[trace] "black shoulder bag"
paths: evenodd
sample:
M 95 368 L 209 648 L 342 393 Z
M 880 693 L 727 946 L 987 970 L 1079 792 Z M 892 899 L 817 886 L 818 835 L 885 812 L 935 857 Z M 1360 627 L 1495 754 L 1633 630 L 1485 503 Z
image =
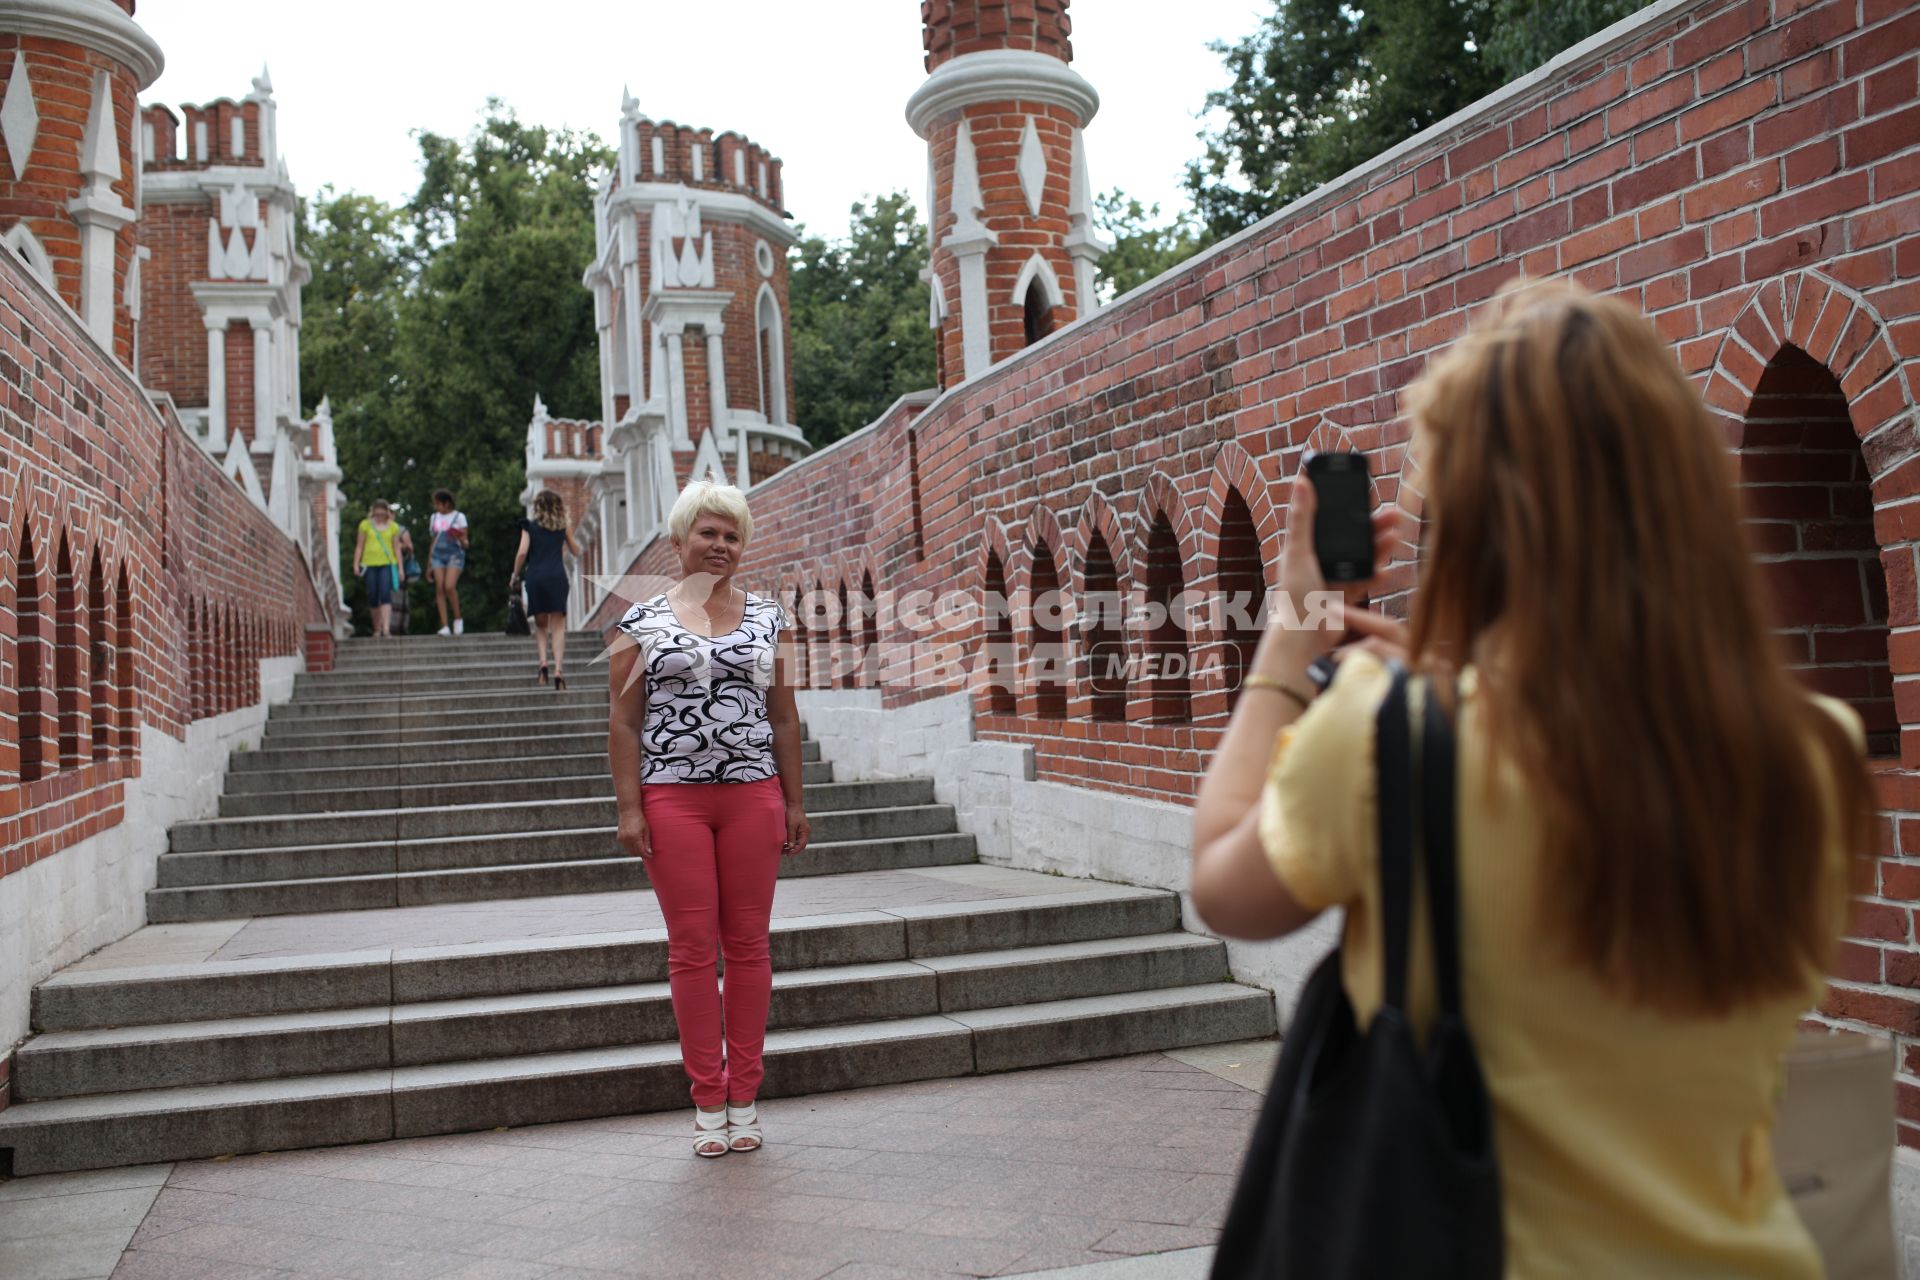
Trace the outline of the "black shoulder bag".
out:
M 1339 947 L 1321 962 L 1304 989 L 1254 1134 L 1214 1262 L 1212 1280 L 1479 1280 L 1503 1275 L 1503 1234 L 1490 1100 L 1462 1013 L 1455 837 L 1456 766 L 1454 737 L 1432 685 L 1428 685 L 1418 760 L 1411 751 L 1406 673 L 1399 669 L 1376 721 L 1384 1002 L 1362 1034 L 1342 981 Z M 1422 848 L 1440 1008 L 1423 1053 L 1406 1012 L 1416 836 Z

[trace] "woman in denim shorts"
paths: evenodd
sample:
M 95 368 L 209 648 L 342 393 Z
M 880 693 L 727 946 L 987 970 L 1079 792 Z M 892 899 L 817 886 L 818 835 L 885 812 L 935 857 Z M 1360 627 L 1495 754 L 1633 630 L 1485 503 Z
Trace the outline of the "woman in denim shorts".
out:
M 468 536 L 468 521 L 464 513 L 456 510 L 453 493 L 445 489 L 438 489 L 433 496 L 435 511 L 430 518 L 431 541 L 429 573 L 435 587 L 436 602 L 441 624 L 438 635 L 444 636 L 464 634 L 457 585 L 465 566 Z M 449 628 L 449 608 L 452 616 Z

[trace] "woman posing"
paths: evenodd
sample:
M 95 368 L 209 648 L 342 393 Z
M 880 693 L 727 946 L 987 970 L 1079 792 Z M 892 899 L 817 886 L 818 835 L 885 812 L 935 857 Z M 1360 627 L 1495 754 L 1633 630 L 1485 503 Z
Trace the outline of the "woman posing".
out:
M 732 581 L 753 526 L 739 489 L 697 481 L 682 494 L 669 516 L 669 533 L 683 573 L 676 587 L 628 610 L 612 657 L 609 753 L 618 801 L 620 845 L 643 859 L 668 929 L 670 987 L 684 1062 L 696 1108 L 694 1151 L 705 1158 L 758 1149 L 763 1140 L 755 1106 L 771 990 L 770 915 L 780 858 L 804 851 L 810 832 L 804 806 L 799 718 L 789 677 L 790 649 L 778 604 L 738 588 Z M 724 996 L 715 976 L 716 954 L 725 960 Z
M 1192 896 L 1202 919 L 1230 937 L 1280 937 L 1332 906 L 1345 908 L 1344 982 L 1358 1016 L 1369 1020 L 1382 1001 L 1373 742 L 1375 715 L 1393 679 L 1383 658 L 1404 657 L 1451 709 L 1459 745 L 1458 846 L 1460 948 L 1465 1012 L 1492 1098 L 1509 1276 L 1817 1277 L 1822 1265 L 1771 1164 L 1770 1134 L 1781 1061 L 1802 1012 L 1818 1001 L 1874 806 L 1857 716 L 1808 692 L 1782 662 L 1718 428 L 1652 326 L 1629 306 L 1556 282 L 1506 288 L 1484 318 L 1409 391 L 1427 520 L 1411 628 L 1351 607 L 1345 623 L 1366 638 L 1316 700 L 1304 675 L 1335 633 L 1271 628 L 1197 802 Z M 1294 599 L 1324 588 L 1312 544 L 1313 490 L 1295 480 L 1280 578 Z M 1423 1027 L 1435 1007 L 1431 968 L 1415 961 L 1410 1009 Z M 1381 519 L 1381 549 L 1396 545 L 1395 522 Z
M 390 633 L 391 613 L 395 596 L 404 586 L 399 580 L 404 551 L 400 541 L 401 530 L 394 520 L 390 505 L 383 499 L 376 499 L 370 506 L 368 516 L 359 523 L 353 557 L 353 573 L 363 580 L 371 615 L 372 633 L 375 637 L 387 637 Z
M 433 495 L 434 513 L 430 518 L 430 545 L 429 574 L 434 584 L 436 605 L 440 621 L 439 636 L 463 635 L 463 621 L 457 587 L 465 565 L 469 535 L 467 517 L 456 508 L 453 494 L 449 490 L 439 489 Z
M 539 655 L 538 683 L 547 684 L 549 677 L 548 645 L 552 642 L 552 684 L 557 691 L 566 689 L 564 670 L 567 602 L 570 588 L 562 552 L 581 556 L 570 530 L 563 498 L 553 490 L 542 490 L 534 500 L 534 518 L 520 520 L 521 535 L 509 590 L 520 591 L 524 566 L 527 611 Z

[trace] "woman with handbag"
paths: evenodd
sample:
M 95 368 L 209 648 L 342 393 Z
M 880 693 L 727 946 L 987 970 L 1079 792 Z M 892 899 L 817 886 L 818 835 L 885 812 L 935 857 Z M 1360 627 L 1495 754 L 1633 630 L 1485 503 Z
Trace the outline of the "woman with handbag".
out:
M 1358 637 L 1317 698 L 1307 672 L 1337 633 L 1269 628 L 1196 807 L 1192 900 L 1203 920 L 1229 937 L 1279 938 L 1331 907 L 1344 908 L 1343 945 L 1296 1015 L 1216 1263 L 1216 1275 L 1253 1275 L 1261 1260 L 1318 1254 L 1317 1276 L 1361 1275 L 1408 1230 L 1440 1242 L 1419 1275 L 1815 1277 L 1822 1265 L 1773 1168 L 1770 1141 L 1782 1055 L 1824 987 L 1875 808 L 1856 714 L 1804 688 L 1781 659 L 1719 428 L 1651 325 L 1629 306 L 1564 283 L 1513 283 L 1408 392 L 1426 519 L 1410 628 L 1357 607 L 1333 612 Z M 1373 1152 L 1368 1170 L 1332 1157 L 1320 1169 L 1365 1190 L 1414 1188 L 1310 1220 L 1316 1124 L 1357 1100 L 1342 1091 L 1378 1065 L 1352 1050 L 1401 1017 L 1431 1056 L 1398 1084 L 1427 1089 L 1438 1128 L 1368 1133 L 1362 1105 L 1350 1141 Z M 1313 548 L 1314 492 L 1294 482 L 1280 585 L 1295 601 L 1326 587 Z M 1452 1147 L 1453 1175 L 1430 1178 L 1429 1141 Z M 1461 1180 L 1486 1174 L 1491 1205 L 1461 1197 Z M 1425 860 L 1425 894 L 1410 890 L 1409 849 Z M 1403 730 L 1416 703 L 1426 722 L 1410 749 Z M 1376 521 L 1382 552 L 1400 537 L 1396 520 Z
M 791 681 L 791 645 L 779 603 L 738 588 L 733 578 L 752 532 L 752 517 L 739 489 L 697 480 L 684 491 L 668 517 L 671 544 L 682 565 L 682 578 L 671 590 L 635 605 L 622 619 L 612 657 L 609 753 L 618 802 L 618 840 L 627 853 L 643 858 L 667 925 L 669 981 L 684 1064 L 696 1108 L 693 1152 L 707 1158 L 760 1149 L 763 1137 L 756 1109 L 771 991 L 770 916 L 780 859 L 802 853 L 811 834 L 804 804 L 801 732 Z M 724 993 L 716 979 L 716 959 L 724 960 Z
M 548 647 L 552 647 L 551 681 L 555 691 L 564 691 L 566 684 L 564 669 L 567 603 L 570 589 L 563 553 L 568 551 L 578 559 L 582 555 L 571 534 L 563 498 L 554 490 L 542 489 L 533 500 L 533 518 L 520 520 L 521 535 L 510 580 L 510 593 L 519 594 L 524 581 L 526 609 L 536 641 L 539 663 L 536 680 L 544 686 L 549 680 Z
M 389 637 L 393 600 L 404 588 L 401 531 L 386 500 L 377 498 L 370 506 L 368 516 L 359 523 L 353 557 L 353 573 L 363 580 L 371 615 L 372 633 L 375 637 Z

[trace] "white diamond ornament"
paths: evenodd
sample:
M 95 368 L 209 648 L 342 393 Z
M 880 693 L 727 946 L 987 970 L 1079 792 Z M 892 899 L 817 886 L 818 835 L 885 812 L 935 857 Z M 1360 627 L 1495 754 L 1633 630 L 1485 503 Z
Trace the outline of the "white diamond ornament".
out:
M 0 102 L 0 135 L 4 140 L 16 181 L 23 179 L 36 141 L 40 118 L 23 53 L 17 52 L 4 102 Z
M 251 269 L 251 254 L 245 240 L 244 233 L 236 228 L 230 234 L 225 251 L 224 268 L 226 277 L 233 280 L 244 280 L 249 278 Z
M 1017 163 L 1017 175 L 1031 213 L 1037 217 L 1041 211 L 1047 172 L 1046 158 L 1033 121 L 1030 116 L 1027 120 Z

